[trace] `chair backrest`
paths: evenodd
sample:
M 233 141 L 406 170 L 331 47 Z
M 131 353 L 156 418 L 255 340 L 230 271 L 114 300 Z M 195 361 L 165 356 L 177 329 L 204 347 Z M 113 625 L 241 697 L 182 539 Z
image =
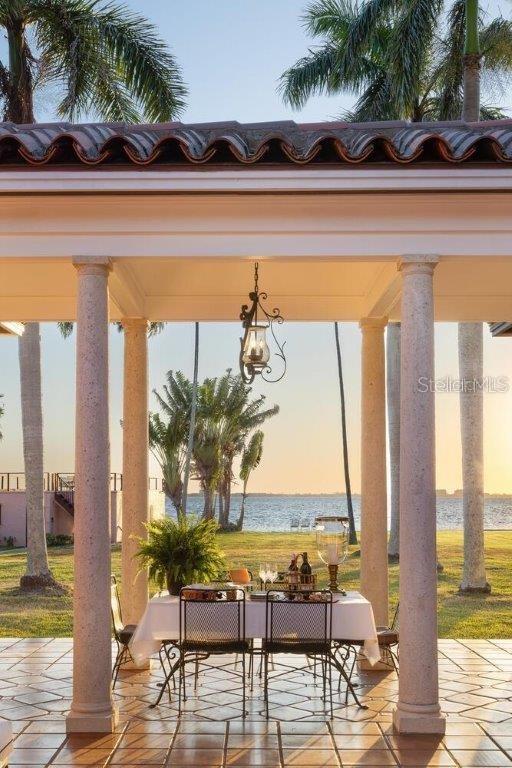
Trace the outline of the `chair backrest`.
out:
M 266 599 L 266 625 L 265 636 L 267 642 L 284 644 L 290 646 L 308 643 L 316 643 L 320 645 L 330 644 L 332 636 L 332 593 L 327 590 L 292 596 L 285 593 L 268 591 Z
M 111 611 L 113 627 L 115 637 L 119 640 L 119 635 L 124 627 L 122 619 L 121 605 L 120 602 L 116 578 L 112 574 L 111 579 Z
M 207 590 L 193 589 L 185 587 L 180 591 L 180 644 L 212 644 L 219 645 L 245 641 L 245 593 L 243 589 L 233 588 L 227 588 L 216 590 Z

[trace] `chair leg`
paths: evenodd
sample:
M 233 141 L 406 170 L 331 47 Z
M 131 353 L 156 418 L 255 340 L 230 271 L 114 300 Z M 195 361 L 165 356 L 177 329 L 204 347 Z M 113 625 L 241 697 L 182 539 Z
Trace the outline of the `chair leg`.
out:
M 118 651 L 112 672 L 112 678 L 113 680 L 112 685 L 112 689 L 115 689 L 115 686 L 117 681 L 120 664 L 120 659 L 122 656 L 122 651 Z
M 242 652 L 242 667 L 243 701 L 243 714 L 242 716 L 244 720 L 246 716 L 246 665 L 245 652 Z
M 179 670 L 178 693 L 178 716 L 181 716 L 182 702 L 182 686 L 183 664 L 183 660 L 181 656 L 181 652 L 180 651 Z
M 332 666 L 326 657 L 326 665 L 328 668 L 328 677 L 329 675 L 328 681 L 329 687 L 330 707 L 330 719 L 333 720 L 333 702 L 332 679 Z
M 112 689 L 114 689 L 117 681 L 120 668 L 124 662 L 132 658 L 129 650 L 127 646 L 123 646 L 122 648 L 118 650 L 112 673 L 113 680 L 112 685 Z
M 358 707 L 362 709 L 367 709 L 368 707 L 361 703 L 356 693 L 353 685 L 351 681 L 351 673 L 347 674 L 347 673 L 343 664 L 341 664 L 334 654 L 331 654 L 330 662 L 334 664 L 340 675 L 344 680 L 347 686 L 345 698 L 345 703 L 348 704 L 348 693 L 351 693 Z M 354 667 L 354 663 L 352 666 L 351 672 Z
M 264 661 L 264 693 L 265 705 L 266 719 L 269 720 L 269 712 L 268 689 L 268 653 L 265 653 L 262 662 Z

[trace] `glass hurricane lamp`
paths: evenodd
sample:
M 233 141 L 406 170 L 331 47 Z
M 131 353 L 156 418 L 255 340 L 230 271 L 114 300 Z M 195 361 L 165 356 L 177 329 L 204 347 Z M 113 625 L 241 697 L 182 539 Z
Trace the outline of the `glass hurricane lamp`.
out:
M 349 528 L 349 522 L 348 517 L 336 516 L 321 516 L 316 518 L 315 522 L 316 542 L 318 554 L 322 562 L 328 566 L 330 583 L 329 588 L 333 591 L 340 591 L 344 593 L 344 590 L 340 589 L 338 582 L 338 570 L 340 565 L 345 561 L 348 556 Z

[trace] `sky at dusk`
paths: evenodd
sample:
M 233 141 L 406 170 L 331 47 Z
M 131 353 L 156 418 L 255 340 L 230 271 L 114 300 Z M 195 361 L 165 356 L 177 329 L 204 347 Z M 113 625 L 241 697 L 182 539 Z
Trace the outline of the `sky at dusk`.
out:
M 235 119 L 242 122 L 284 119 L 312 122 L 336 117 L 353 103 L 352 97 L 313 98 L 301 112 L 293 112 L 282 104 L 275 89 L 280 73 L 306 52 L 309 42 L 298 20 L 307 4 L 302 0 L 180 0 L 129 0 L 128 5 L 152 19 L 178 59 L 190 91 L 189 104 L 182 120 L 192 122 Z M 288 323 L 279 330 L 287 341 L 288 374 L 278 385 L 258 385 L 255 391 L 265 393 L 269 403 L 279 403 L 281 413 L 265 427 L 264 461 L 251 479 L 250 491 L 283 492 L 335 492 L 343 489 L 339 403 L 333 324 L 315 323 L 308 324 Z M 45 441 L 45 468 L 49 471 L 72 471 L 74 447 L 74 336 L 64 341 L 53 324 L 43 324 L 42 331 Z M 512 492 L 509 464 L 512 447 L 511 419 L 512 391 L 485 395 L 485 490 L 492 492 Z M 2 424 L 4 438 L 0 445 L 0 471 L 19 471 L 23 469 L 19 404 L 17 341 L 1 339 L 0 386 L 6 411 Z M 448 393 L 436 396 L 437 440 L 437 488 L 455 489 L 461 486 L 458 394 Z M 354 323 L 341 325 L 348 417 L 349 445 L 354 490 L 360 489 L 360 331 Z M 150 340 L 150 388 L 160 388 L 169 369 L 180 370 L 191 376 L 193 360 L 193 325 L 169 323 L 161 335 Z M 240 329 L 236 323 L 200 325 L 200 377 L 217 375 L 237 364 Z M 110 333 L 112 470 L 121 471 L 122 357 L 122 335 L 113 327 Z M 456 325 L 439 323 L 436 327 L 436 376 L 456 378 L 458 373 Z M 485 375 L 512 377 L 512 339 L 492 340 L 486 330 L 485 343 Z M 51 93 L 39 104 L 38 119 L 53 120 Z M 487 3 L 490 10 L 510 16 L 512 5 L 507 1 Z M 501 97 L 501 106 L 508 107 L 507 94 Z M 263 286 L 272 295 L 272 284 Z M 153 395 L 149 406 L 156 408 Z

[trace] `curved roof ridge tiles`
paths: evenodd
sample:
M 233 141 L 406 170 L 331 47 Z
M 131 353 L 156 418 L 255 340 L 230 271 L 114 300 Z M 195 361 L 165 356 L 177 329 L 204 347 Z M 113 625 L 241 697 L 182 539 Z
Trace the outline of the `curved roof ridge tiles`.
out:
M 92 123 L 76 124 L 65 122 L 18 125 L 10 123 L 0 123 L 0 165 L 44 165 L 65 164 L 94 166 L 112 162 L 117 164 L 146 166 L 155 163 L 175 164 L 219 162 L 249 165 L 258 163 L 285 164 L 330 163 L 362 163 L 371 162 L 404 164 L 417 162 L 460 163 L 469 161 L 512 163 L 512 119 L 496 121 L 466 123 L 461 121 L 413 123 L 394 121 L 350 123 L 340 121 L 298 124 L 289 120 L 242 124 L 235 121 L 187 124 L 174 122 L 156 124 Z

